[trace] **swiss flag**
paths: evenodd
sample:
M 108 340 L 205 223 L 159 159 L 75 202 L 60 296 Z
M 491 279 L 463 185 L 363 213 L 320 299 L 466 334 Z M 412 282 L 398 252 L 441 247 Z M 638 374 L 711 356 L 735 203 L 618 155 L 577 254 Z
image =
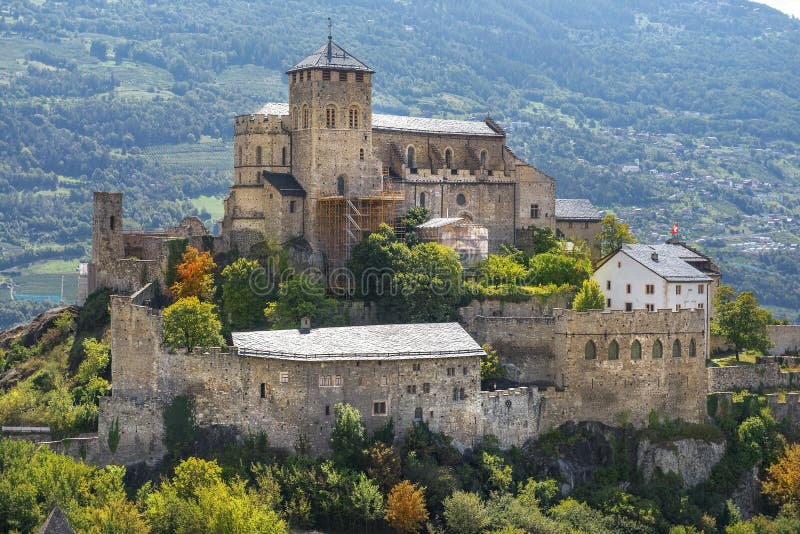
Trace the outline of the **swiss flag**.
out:
M 679 227 L 677 221 L 673 226 L 671 231 L 672 235 L 677 235 Z

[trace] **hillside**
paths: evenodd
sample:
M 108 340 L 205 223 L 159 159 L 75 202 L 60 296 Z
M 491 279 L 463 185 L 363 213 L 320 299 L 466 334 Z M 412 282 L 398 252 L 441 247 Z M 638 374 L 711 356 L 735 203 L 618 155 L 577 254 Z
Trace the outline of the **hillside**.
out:
M 800 272 L 795 261 L 800 243 L 800 159 L 800 23 L 762 5 L 746 2 L 597 0 L 593 1 L 426 2 L 411 0 L 388 3 L 323 1 L 256 3 L 233 0 L 174 2 L 17 2 L 0 7 L 0 259 L 0 278 L 23 276 L 20 267 L 36 259 L 76 260 L 89 254 L 91 191 L 105 189 L 125 192 L 127 215 L 133 224 L 162 228 L 193 212 L 210 223 L 220 215 L 222 197 L 230 180 L 232 115 L 256 109 L 262 102 L 287 98 L 283 70 L 325 40 L 327 16 L 334 15 L 335 38 L 376 70 L 374 105 L 381 112 L 480 118 L 489 113 L 508 128 L 512 149 L 557 179 L 559 197 L 586 197 L 626 218 L 642 241 L 661 240 L 678 220 L 684 236 L 719 258 L 727 281 L 739 289 L 755 289 L 763 303 L 794 319 L 800 309 Z M 36 293 L 59 294 L 53 285 Z

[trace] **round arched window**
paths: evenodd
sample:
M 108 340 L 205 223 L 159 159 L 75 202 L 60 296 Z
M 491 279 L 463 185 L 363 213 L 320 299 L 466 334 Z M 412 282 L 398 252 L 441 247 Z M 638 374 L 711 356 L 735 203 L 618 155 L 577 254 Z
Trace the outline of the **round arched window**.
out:
M 456 198 L 456 201 L 459 206 L 463 206 L 465 205 L 467 201 L 465 196 L 463 193 L 459 193 Z

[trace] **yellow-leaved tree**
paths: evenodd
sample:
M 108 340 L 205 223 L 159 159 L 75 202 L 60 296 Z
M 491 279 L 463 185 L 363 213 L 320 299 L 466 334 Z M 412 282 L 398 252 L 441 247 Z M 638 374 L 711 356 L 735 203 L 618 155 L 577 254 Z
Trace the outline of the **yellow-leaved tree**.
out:
M 763 492 L 780 505 L 791 504 L 800 507 L 800 444 L 795 443 L 788 446 L 773 464 L 766 470 L 767 476 L 762 485 Z
M 393 487 L 388 495 L 386 509 L 385 519 L 391 527 L 402 533 L 416 532 L 429 516 L 426 505 L 423 489 L 405 479 Z

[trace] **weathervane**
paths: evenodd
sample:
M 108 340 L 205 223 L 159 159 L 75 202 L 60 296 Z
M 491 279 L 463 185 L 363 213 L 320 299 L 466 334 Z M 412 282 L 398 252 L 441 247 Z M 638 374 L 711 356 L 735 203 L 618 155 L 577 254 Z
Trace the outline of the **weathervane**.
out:
M 329 33 L 328 37 L 330 42 L 332 39 L 332 22 L 331 17 L 328 17 L 328 21 Z

